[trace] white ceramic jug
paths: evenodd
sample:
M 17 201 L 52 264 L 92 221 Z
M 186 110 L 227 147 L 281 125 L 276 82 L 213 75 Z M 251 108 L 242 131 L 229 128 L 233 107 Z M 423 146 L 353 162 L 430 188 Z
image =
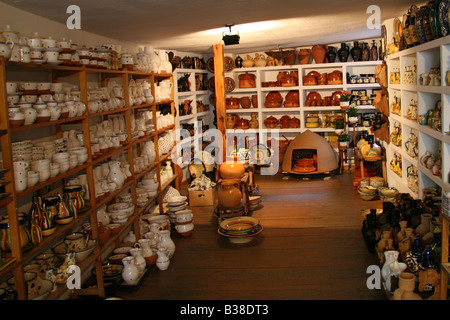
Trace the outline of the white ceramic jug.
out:
M 128 256 L 122 259 L 122 261 L 124 267 L 122 271 L 122 277 L 124 281 L 128 284 L 132 284 L 135 283 L 139 276 L 139 270 L 135 264 L 135 257 L 133 256 Z

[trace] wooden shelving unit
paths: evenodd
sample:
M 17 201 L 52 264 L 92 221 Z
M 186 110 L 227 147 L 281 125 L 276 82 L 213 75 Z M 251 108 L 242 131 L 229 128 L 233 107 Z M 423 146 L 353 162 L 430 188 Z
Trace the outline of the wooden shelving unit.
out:
M 171 114 L 174 115 L 174 101 L 173 90 L 170 101 L 156 102 L 130 106 L 128 85 L 130 79 L 147 79 L 151 84 L 152 95 L 155 95 L 155 86 L 161 81 L 169 79 L 173 84 L 173 75 L 149 73 L 121 70 L 109 70 L 41 64 L 31 64 L 6 62 L 1 56 L 0 61 L 0 96 L 4 97 L 0 102 L 0 140 L 4 169 L 4 180 L 12 182 L 5 185 L 5 192 L 10 194 L 0 200 L 0 207 L 4 210 L 9 221 L 11 237 L 11 252 L 2 252 L 7 257 L 0 266 L 0 283 L 13 275 L 15 279 L 15 289 L 19 300 L 27 299 L 24 277 L 24 267 L 38 255 L 55 245 L 66 234 L 80 229 L 82 223 L 88 221 L 92 224 L 93 239 L 98 237 L 97 220 L 97 210 L 116 198 L 122 192 L 129 190 L 136 205 L 136 185 L 144 175 L 154 169 L 159 183 L 158 192 L 144 207 L 136 208 L 134 213 L 122 227 L 122 232 L 112 237 L 103 245 L 97 245 L 92 254 L 79 265 L 82 272 L 89 272 L 94 265 L 97 282 L 95 289 L 76 290 L 75 295 L 85 294 L 105 296 L 102 272 L 102 256 L 109 247 L 119 245 L 127 230 L 134 228 L 136 235 L 139 236 L 139 217 L 152 204 L 157 203 L 162 211 L 163 191 L 170 185 L 180 188 L 176 174 L 168 181 L 161 183 L 160 170 L 163 162 L 171 159 L 171 152 L 159 156 L 158 147 L 158 139 L 161 134 L 175 131 L 175 124 L 162 128 L 157 127 L 156 117 L 159 107 L 169 105 Z M 79 85 L 82 103 L 88 106 L 88 82 L 94 80 L 102 87 L 110 78 L 118 78 L 122 81 L 125 103 L 123 108 L 90 114 L 88 107 L 82 116 L 11 128 L 8 121 L 6 85 L 7 81 L 29 81 L 27 77 L 30 72 L 57 83 L 67 77 Z M 22 135 L 39 131 L 49 137 L 61 137 L 65 125 L 76 126 L 83 133 L 85 146 L 88 150 L 88 159 L 85 163 L 20 192 L 16 192 L 14 186 L 13 165 L 11 144 L 17 134 Z M 64 185 L 68 178 L 79 173 L 86 173 L 89 189 L 89 198 L 83 211 L 78 213 L 78 218 L 65 225 L 57 225 L 56 230 L 51 236 L 45 237 L 41 243 L 23 251 L 20 246 L 19 233 L 18 207 L 28 200 L 32 195 L 45 194 L 47 189 L 58 184 Z M 124 115 L 126 131 L 128 136 L 126 144 L 96 158 L 92 157 L 90 138 L 90 124 L 115 114 Z M 121 187 L 100 199 L 95 197 L 95 189 L 93 167 L 121 154 L 126 154 L 132 175 Z M 133 140 L 131 129 L 131 114 L 140 109 L 144 109 L 152 112 L 155 127 L 153 132 Z M 141 153 L 141 142 L 154 141 L 156 160 L 141 172 L 134 172 L 134 158 Z M 46 299 L 57 299 L 70 294 L 66 286 L 59 285 L 57 290 L 49 295 Z M 9 80 L 9 71 L 13 71 L 15 79 Z

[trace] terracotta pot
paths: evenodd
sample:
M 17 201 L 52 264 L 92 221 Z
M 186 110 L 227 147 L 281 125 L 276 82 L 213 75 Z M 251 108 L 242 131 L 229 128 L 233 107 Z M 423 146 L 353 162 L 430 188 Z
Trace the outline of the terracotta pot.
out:
M 223 179 L 239 179 L 243 177 L 245 173 L 245 168 L 243 164 L 237 163 L 225 163 L 220 165 L 219 171 L 220 175 Z
M 296 60 L 296 52 L 294 51 L 291 53 L 287 56 L 286 56 L 284 60 L 285 60 L 285 65 L 294 65 Z
M 289 75 L 289 72 L 285 71 L 280 71 L 277 75 L 277 81 L 282 81 L 285 76 Z
M 269 92 L 266 97 L 266 101 L 283 101 L 283 97 L 282 96 L 278 91 L 271 91 L 273 92 Z
M 235 123 L 235 127 L 239 129 L 248 129 L 249 127 L 249 122 L 248 120 L 243 118 L 239 118 Z
M 238 109 L 239 107 L 239 100 L 240 99 L 231 97 L 226 99 L 226 109 Z
M 266 108 L 278 108 L 282 105 L 282 101 L 276 100 L 269 100 L 264 103 L 264 104 Z
M 251 107 L 251 102 L 249 97 L 243 97 L 239 99 L 239 102 L 242 108 L 246 109 Z
M 300 125 L 300 120 L 295 117 L 294 117 L 289 120 L 289 127 L 292 128 L 298 128 Z
M 287 115 L 285 115 L 280 118 L 281 129 L 282 128 L 289 128 L 289 123 L 290 117 Z
M 312 48 L 312 55 L 314 60 L 316 64 L 324 63 L 325 61 L 326 54 L 326 50 L 323 45 L 314 45 Z
M 264 125 L 268 128 L 275 128 L 279 123 L 278 119 L 274 118 L 276 117 L 271 116 L 269 117 L 264 121 Z
M 239 188 L 239 182 L 235 181 L 223 181 L 220 185 L 218 189 L 218 201 L 221 206 L 225 208 L 233 208 L 238 206 L 241 202 L 242 194 Z
M 301 64 L 309 64 L 310 58 L 312 53 L 310 49 L 300 49 L 298 55 L 300 63 Z
M 282 78 L 282 84 L 280 84 L 284 87 L 292 86 L 296 86 L 296 78 L 292 75 L 287 75 Z
M 285 101 L 294 101 L 298 102 L 299 100 L 299 92 L 297 90 L 293 90 L 291 91 L 290 91 L 286 94 Z
M 252 95 L 251 97 L 251 101 L 253 108 L 258 108 L 258 96 L 256 95 Z
M 239 87 L 242 88 L 255 88 L 256 86 L 256 78 L 255 74 L 252 74 L 247 72 L 243 74 L 241 74 L 238 76 L 239 80 Z
M 316 76 L 312 75 L 306 75 L 305 77 L 304 75 L 303 85 L 307 86 L 308 85 L 317 85 L 318 82 Z

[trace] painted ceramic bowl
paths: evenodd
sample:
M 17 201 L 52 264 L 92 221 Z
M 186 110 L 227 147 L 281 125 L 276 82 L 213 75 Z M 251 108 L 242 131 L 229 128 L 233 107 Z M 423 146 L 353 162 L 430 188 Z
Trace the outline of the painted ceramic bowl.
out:
M 246 216 L 239 217 L 235 217 L 223 220 L 220 224 L 220 228 L 225 234 L 232 235 L 243 235 L 250 234 L 255 227 L 259 224 L 259 220 L 257 218 Z
M 385 197 L 395 197 L 399 192 L 396 188 L 392 187 L 379 187 L 378 190 L 381 195 Z
M 88 244 L 86 249 L 78 252 L 76 252 L 75 258 L 77 263 L 81 262 L 84 260 L 91 254 L 98 243 L 98 239 L 93 239 L 88 241 Z M 53 248 L 52 249 L 54 253 L 60 260 L 64 261 L 67 252 L 66 251 L 66 246 L 64 242 L 57 245 Z

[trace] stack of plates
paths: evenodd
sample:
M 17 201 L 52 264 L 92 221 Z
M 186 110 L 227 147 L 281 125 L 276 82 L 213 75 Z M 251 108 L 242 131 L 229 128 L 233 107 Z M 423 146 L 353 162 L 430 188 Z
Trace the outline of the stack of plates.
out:
M 174 196 L 176 197 L 171 197 L 167 199 L 167 207 L 168 211 L 167 213 L 169 216 L 171 223 L 175 224 L 176 223 L 175 218 L 176 220 L 176 212 L 186 209 L 187 205 L 188 205 L 187 198 L 186 196 Z
M 217 232 L 221 235 L 227 238 L 230 242 L 235 243 L 247 243 L 253 240 L 253 237 L 259 234 L 263 231 L 263 227 L 260 224 L 258 219 L 253 217 L 245 216 L 240 216 L 223 220 L 220 224 L 219 228 Z

